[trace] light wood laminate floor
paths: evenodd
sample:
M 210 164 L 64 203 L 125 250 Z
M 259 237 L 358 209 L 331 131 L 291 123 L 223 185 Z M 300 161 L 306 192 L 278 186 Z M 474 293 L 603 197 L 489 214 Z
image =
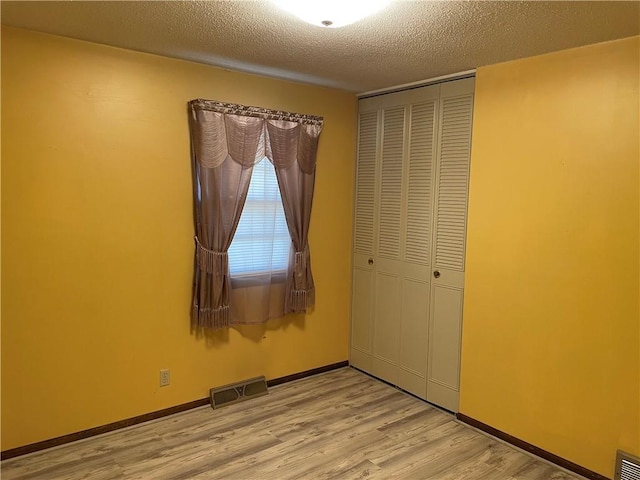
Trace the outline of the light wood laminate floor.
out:
M 566 480 L 578 478 L 463 425 L 452 416 L 398 390 L 350 368 L 346 368 L 272 388 L 269 395 L 215 410 L 205 407 L 97 437 L 1 462 L 2 480 L 33 479 L 304 479 L 369 479 L 508 480 Z

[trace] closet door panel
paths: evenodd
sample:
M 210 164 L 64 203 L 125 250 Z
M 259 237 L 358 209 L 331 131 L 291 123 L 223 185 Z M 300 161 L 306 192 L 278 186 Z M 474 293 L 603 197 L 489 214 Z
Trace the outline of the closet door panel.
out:
M 473 100 L 473 78 L 443 86 L 441 93 L 437 142 L 436 180 L 432 258 L 431 301 L 429 344 L 427 400 L 455 412 L 458 410 L 460 354 L 462 315 L 468 187 Z
M 404 245 L 402 295 L 402 312 L 400 330 L 400 353 L 398 377 L 398 386 L 422 398 L 426 398 L 426 388 L 430 274 L 431 212 L 433 201 L 433 177 L 435 152 L 434 131 L 437 102 L 435 98 L 427 101 L 417 102 L 409 107 L 408 146 L 404 184 L 406 185 L 405 212 L 406 219 L 403 235 Z
M 454 412 L 458 412 L 461 327 L 463 294 L 463 289 L 434 284 L 431 293 L 431 336 L 429 344 L 429 378 L 427 400 Z
M 402 239 L 402 226 L 403 188 L 405 141 L 405 106 L 382 109 L 379 186 L 379 206 L 377 220 L 377 253 L 374 257 L 375 279 L 375 291 L 373 321 L 373 374 L 391 383 L 397 383 L 397 368 L 399 361 L 399 346 L 401 313 Z
M 373 276 L 370 269 L 360 268 L 356 267 L 354 270 L 353 281 L 353 293 L 352 316 L 353 319 L 351 337 L 351 343 L 352 347 L 359 350 L 364 353 L 371 353 L 372 312 L 372 286 Z
M 398 386 L 424 399 L 426 392 L 427 357 L 428 333 L 429 300 L 428 294 L 428 282 L 405 278 L 402 285 L 402 316 L 400 334 L 400 368 Z
M 399 345 L 401 304 L 401 290 L 400 277 L 396 274 L 377 271 L 375 281 L 374 318 L 373 349 L 373 374 L 396 385 L 397 379 L 397 367 L 399 355 Z
M 370 372 L 372 359 L 373 314 L 374 269 L 369 260 L 374 256 L 375 223 L 377 202 L 376 197 L 377 175 L 377 153 L 379 146 L 379 114 L 376 110 L 359 113 L 358 138 L 358 147 L 356 169 L 354 230 L 354 246 L 352 288 L 351 356 L 351 363 L 356 367 Z

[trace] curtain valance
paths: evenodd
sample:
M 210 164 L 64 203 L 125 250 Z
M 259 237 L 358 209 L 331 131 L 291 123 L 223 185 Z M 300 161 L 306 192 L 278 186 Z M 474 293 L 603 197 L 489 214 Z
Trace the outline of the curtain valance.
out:
M 304 173 L 311 173 L 315 167 L 318 138 L 324 121 L 320 117 L 204 100 L 195 100 L 190 102 L 191 112 L 194 118 L 193 147 L 196 160 L 207 168 L 214 168 L 222 164 L 228 157 L 245 168 L 251 167 L 265 157 L 277 168 L 288 168 L 297 160 Z
M 263 108 L 264 107 L 247 106 L 238 104 L 221 102 L 213 100 L 196 99 L 189 102 L 190 107 L 197 111 L 210 111 L 220 113 L 260 118 L 270 120 L 283 120 L 293 122 L 322 126 L 323 122 L 323 117 Z

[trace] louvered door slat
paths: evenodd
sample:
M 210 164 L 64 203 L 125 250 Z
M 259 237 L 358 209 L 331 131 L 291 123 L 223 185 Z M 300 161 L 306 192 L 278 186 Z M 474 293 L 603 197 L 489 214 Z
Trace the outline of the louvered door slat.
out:
M 365 112 L 360 114 L 359 123 L 359 136 L 357 166 L 356 198 L 354 243 L 356 252 L 366 255 L 373 255 L 375 192 L 376 158 L 377 138 L 377 112 Z
M 414 105 L 411 110 L 411 122 L 409 148 L 407 211 L 405 261 L 428 266 L 430 253 L 431 191 L 433 163 L 433 148 L 435 101 Z
M 399 261 L 400 255 L 403 169 L 404 121 L 405 110 L 404 106 L 383 110 L 383 122 L 380 203 L 378 252 L 380 256 Z
M 459 271 L 464 271 L 464 244 L 466 217 L 471 129 L 472 117 L 472 95 L 442 99 L 441 132 L 441 142 L 437 197 L 435 263 L 439 267 Z

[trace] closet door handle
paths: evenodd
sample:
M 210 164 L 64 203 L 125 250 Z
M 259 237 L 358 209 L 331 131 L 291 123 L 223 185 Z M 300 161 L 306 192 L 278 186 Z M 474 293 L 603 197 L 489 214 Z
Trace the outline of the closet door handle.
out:
M 433 272 L 433 276 L 436 278 L 439 278 L 441 274 L 440 273 L 440 272 L 436 270 L 436 271 Z
M 368 264 L 371 265 L 375 264 L 374 263 L 374 262 L 373 258 L 369 258 L 368 260 Z

